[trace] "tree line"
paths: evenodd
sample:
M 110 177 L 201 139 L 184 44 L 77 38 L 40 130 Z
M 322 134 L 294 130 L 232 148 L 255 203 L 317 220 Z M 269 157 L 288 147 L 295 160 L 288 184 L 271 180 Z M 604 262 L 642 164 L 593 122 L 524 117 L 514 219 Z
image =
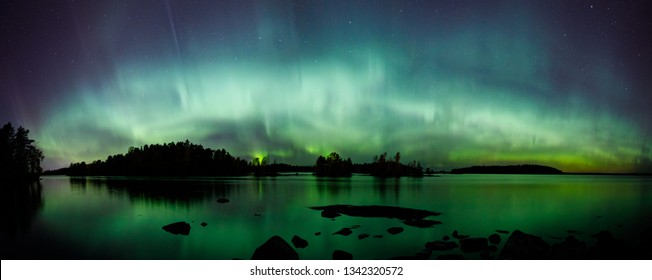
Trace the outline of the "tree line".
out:
M 191 143 L 187 139 L 185 142 L 145 145 L 141 147 L 130 147 L 126 154 L 109 155 L 105 161 L 97 160 L 90 163 L 83 162 L 77 163 L 71 163 L 69 167 L 58 170 L 54 173 L 69 175 L 96 175 L 119 176 L 216 176 L 247 175 L 250 171 L 250 165 L 246 160 L 233 156 L 224 149 L 215 150 Z
M 406 176 L 413 177 L 420 177 L 424 176 L 424 172 L 420 162 L 416 161 L 412 161 L 405 164 L 401 163 L 401 156 L 399 151 L 393 158 L 389 158 L 386 152 L 374 157 L 373 163 L 353 164 L 350 158 L 344 160 L 338 153 L 332 152 L 327 157 L 319 156 L 316 161 L 314 174 L 317 176 L 336 177 L 342 177 L 351 176 L 352 173 L 368 174 L 377 177 L 385 178 L 392 177 L 402 177 Z
M 16 130 L 11 123 L 6 123 L 0 130 L 0 173 L 2 177 L 13 179 L 36 179 L 42 172 L 41 163 L 44 158 L 42 151 L 37 148 L 34 144 L 35 141 L 29 138 L 29 130 L 19 126 Z

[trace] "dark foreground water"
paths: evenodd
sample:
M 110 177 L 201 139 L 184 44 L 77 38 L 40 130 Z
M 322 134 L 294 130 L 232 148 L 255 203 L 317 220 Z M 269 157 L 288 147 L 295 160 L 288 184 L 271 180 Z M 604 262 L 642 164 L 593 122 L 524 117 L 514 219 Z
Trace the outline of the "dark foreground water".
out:
M 309 247 L 297 250 L 301 259 L 330 259 L 333 250 L 340 249 L 352 253 L 355 259 L 385 259 L 402 255 L 412 255 L 424 249 L 425 242 L 439 240 L 456 230 L 461 234 L 485 238 L 498 230 L 518 230 L 540 236 L 552 244 L 571 234 L 590 245 L 596 241 L 590 235 L 605 229 L 634 246 L 640 242 L 640 233 L 652 222 L 652 177 L 559 175 L 444 175 L 440 177 L 388 179 L 383 180 L 365 176 L 342 179 L 322 179 L 307 175 L 270 178 L 219 178 L 150 180 L 141 178 L 101 178 L 43 177 L 40 183 L 27 186 L 6 186 L 2 188 L 2 259 L 249 259 L 256 248 L 275 234 L 289 241 L 295 234 L 309 241 Z M 321 216 L 321 212 L 308 208 L 334 204 L 399 206 L 441 212 L 440 216 L 428 218 L 443 223 L 430 228 L 409 227 L 397 219 L 341 216 L 333 220 Z M 186 220 L 191 226 L 190 235 L 174 235 L 161 229 L 163 225 Z M 358 225 L 349 236 L 333 235 L 337 230 Z M 396 235 L 387 234 L 387 228 L 400 226 L 406 230 Z M 478 259 L 480 254 L 463 254 L 465 258 Z M 509 235 L 503 233 L 499 251 Z M 371 236 L 360 241 L 357 236 L 364 233 Z M 229 198 L 229 203 L 217 203 L 220 198 Z M 444 253 L 462 254 L 458 248 Z M 443 253 L 433 252 L 432 259 Z

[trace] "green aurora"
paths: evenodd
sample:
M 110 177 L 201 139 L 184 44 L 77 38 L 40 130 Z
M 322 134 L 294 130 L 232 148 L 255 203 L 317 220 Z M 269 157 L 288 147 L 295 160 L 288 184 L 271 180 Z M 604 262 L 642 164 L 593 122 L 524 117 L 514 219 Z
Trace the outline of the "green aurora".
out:
M 481 164 L 544 164 L 569 172 L 652 172 L 650 113 L 645 109 L 650 85 L 639 81 L 625 53 L 612 42 L 620 40 L 620 27 L 609 29 L 610 20 L 584 6 L 574 22 L 557 9 L 567 4 L 555 4 L 547 8 L 519 2 L 500 1 L 492 4 L 413 3 L 387 1 L 377 5 L 367 1 L 343 2 L 259 2 L 186 4 L 182 1 L 131 3 L 129 7 L 104 1 L 100 4 L 75 4 L 64 17 L 76 28 L 56 29 L 67 42 L 51 43 L 50 50 L 61 51 L 61 63 L 41 67 L 59 73 L 53 86 L 45 88 L 43 100 L 31 103 L 25 98 L 9 98 L 10 117 L 29 128 L 46 156 L 45 168 L 59 168 L 73 162 L 101 160 L 112 154 L 123 153 L 131 146 L 187 140 L 212 148 L 222 148 L 247 159 L 262 155 L 293 164 L 313 164 L 316 157 L 334 151 L 357 162 L 367 162 L 381 152 L 401 152 L 403 160 L 420 160 L 424 167 L 442 169 Z M 603 32 L 589 32 L 591 26 L 603 26 Z M 43 65 L 59 60 L 41 58 Z M 39 106 L 39 114 L 32 113 L 30 106 Z M 65 52 L 65 45 L 80 52 Z

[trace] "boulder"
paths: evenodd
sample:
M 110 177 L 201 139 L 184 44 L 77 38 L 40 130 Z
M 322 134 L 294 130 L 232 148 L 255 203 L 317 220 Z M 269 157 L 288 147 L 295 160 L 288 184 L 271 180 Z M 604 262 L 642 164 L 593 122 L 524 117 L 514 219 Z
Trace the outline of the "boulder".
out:
M 309 244 L 306 240 L 296 235 L 295 234 L 291 240 L 295 248 L 304 248 L 308 246 Z
M 332 259 L 335 260 L 351 260 L 353 259 L 353 255 L 351 253 L 341 250 L 334 250 L 332 254 Z
M 578 260 L 586 258 L 585 257 L 587 245 L 584 242 L 580 241 L 573 235 L 569 235 L 563 242 L 557 243 L 552 245 L 551 253 L 550 254 L 552 259 L 559 260 Z
M 184 235 L 189 235 L 190 230 L 191 228 L 189 223 L 182 221 L 174 223 L 162 227 L 162 229 L 170 233 L 177 235 L 179 234 Z
M 485 251 L 488 245 L 488 241 L 487 238 L 466 238 L 460 240 L 460 248 L 462 252 L 467 253 L 473 253 L 480 252 Z
M 525 233 L 519 230 L 514 230 L 505 243 L 497 259 L 532 260 L 548 259 L 549 257 L 550 245 L 540 237 Z
M 298 254 L 284 239 L 279 236 L 274 235 L 270 238 L 264 243 L 255 250 L 252 256 L 251 260 L 298 260 Z
M 430 242 L 427 242 L 424 247 L 428 250 L 433 251 L 446 251 L 454 249 L 459 247 L 459 246 L 456 242 L 448 241 L 434 241 Z
M 500 244 L 501 240 L 501 238 L 499 234 L 494 234 L 496 233 L 489 235 L 488 239 L 490 243 L 496 245 Z
M 399 234 L 400 233 L 404 231 L 404 228 L 400 227 L 392 227 L 387 229 L 387 232 L 393 235 Z
M 340 235 L 347 236 L 351 234 L 352 234 L 352 230 L 349 228 L 342 228 L 342 229 L 332 234 L 335 235 Z

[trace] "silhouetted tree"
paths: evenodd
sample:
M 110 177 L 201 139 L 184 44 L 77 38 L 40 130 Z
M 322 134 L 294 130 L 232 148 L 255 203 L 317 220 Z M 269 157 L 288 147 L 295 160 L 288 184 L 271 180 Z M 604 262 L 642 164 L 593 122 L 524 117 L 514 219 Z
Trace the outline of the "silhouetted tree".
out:
M 331 152 L 326 158 L 320 155 L 316 161 L 314 172 L 315 176 L 340 177 L 346 177 L 351 176 L 352 170 L 352 163 L 350 158 L 344 160 L 335 152 Z
M 42 173 L 42 169 L 40 165 L 44 157 L 42 152 L 34 146 L 34 140 L 29 139 L 29 131 L 21 126 L 16 129 L 9 122 L 0 129 L 0 170 L 2 177 L 6 176 L 10 178 L 36 178 Z

